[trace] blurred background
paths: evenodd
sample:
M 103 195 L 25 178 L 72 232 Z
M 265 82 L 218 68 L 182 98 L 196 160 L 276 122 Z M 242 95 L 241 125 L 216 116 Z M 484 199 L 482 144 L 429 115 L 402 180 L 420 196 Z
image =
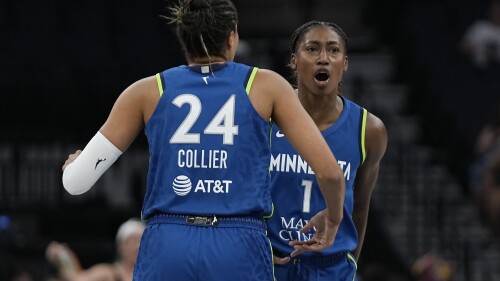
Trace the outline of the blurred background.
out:
M 307 0 L 233 0 L 239 12 L 240 47 L 236 61 L 274 70 L 288 78 L 291 74 L 286 66 L 289 58 L 288 38 L 299 25 L 313 19 L 335 22 L 343 28 L 350 40 L 348 72 L 344 75 L 343 94 L 361 104 L 384 121 L 389 133 L 389 143 L 372 200 L 368 229 L 359 265 L 359 279 L 367 281 L 382 280 L 500 280 L 500 10 L 493 14 L 489 1 L 443 0 Z M 123 1 L 1 0 L 0 8 L 0 280 L 20 280 L 20 275 L 36 280 L 47 280 L 55 271 L 45 260 L 45 249 L 51 240 L 63 241 L 76 252 L 85 268 L 99 262 L 111 262 L 116 257 L 114 240 L 117 227 L 129 217 L 139 217 L 145 185 L 148 160 L 147 143 L 143 134 L 89 192 L 81 196 L 71 196 L 64 191 L 61 182 L 61 167 L 68 154 L 84 147 L 104 122 L 116 98 L 129 85 L 137 80 L 186 62 L 174 33 L 158 15 L 167 13 L 165 6 L 172 1 Z

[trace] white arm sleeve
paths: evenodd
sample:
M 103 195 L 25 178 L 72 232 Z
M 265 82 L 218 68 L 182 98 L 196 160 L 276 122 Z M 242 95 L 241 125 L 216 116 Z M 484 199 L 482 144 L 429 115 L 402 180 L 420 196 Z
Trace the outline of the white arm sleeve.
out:
M 87 192 L 110 166 L 115 162 L 122 153 L 119 149 L 114 146 L 106 137 L 99 132 L 90 140 L 90 141 L 78 157 L 70 164 L 64 170 L 62 179 L 64 188 L 72 195 L 78 195 Z

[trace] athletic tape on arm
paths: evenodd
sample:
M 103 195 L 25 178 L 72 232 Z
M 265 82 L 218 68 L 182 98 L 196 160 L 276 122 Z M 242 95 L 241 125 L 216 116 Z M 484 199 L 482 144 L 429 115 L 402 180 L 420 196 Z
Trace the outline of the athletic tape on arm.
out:
M 70 164 L 66 167 L 63 173 L 63 186 L 71 195 L 78 195 L 87 192 L 110 166 L 115 162 L 122 153 L 119 149 L 114 146 L 106 137 L 99 132 L 90 140 L 90 141 L 79 156 Z

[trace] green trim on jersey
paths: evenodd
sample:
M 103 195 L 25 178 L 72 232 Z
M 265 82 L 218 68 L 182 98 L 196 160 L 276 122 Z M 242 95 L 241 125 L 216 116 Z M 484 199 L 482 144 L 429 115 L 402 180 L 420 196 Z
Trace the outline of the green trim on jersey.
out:
M 271 214 L 267 215 L 264 215 L 263 217 L 264 219 L 268 219 L 272 217 L 274 213 L 274 203 L 272 203 L 272 209 Z M 269 172 L 270 174 L 270 169 Z
M 362 158 L 362 162 L 363 164 L 366 157 L 365 137 L 366 133 L 366 121 L 368 113 L 366 109 L 364 107 L 363 110 L 363 115 L 361 133 L 361 146 Z
M 247 96 L 249 93 L 254 80 L 256 74 L 258 70 L 258 68 L 256 67 L 254 67 L 249 78 L 247 83 L 246 88 Z
M 156 76 L 157 83 L 159 91 L 159 93 L 160 97 L 161 97 L 164 91 L 163 83 L 161 78 L 161 74 L 159 73 L 157 73 Z
M 354 263 L 355 267 L 356 270 L 352 280 L 354 281 L 356 276 L 356 273 L 358 268 L 356 260 L 353 255 L 349 252 L 347 254 L 348 259 L 352 262 Z

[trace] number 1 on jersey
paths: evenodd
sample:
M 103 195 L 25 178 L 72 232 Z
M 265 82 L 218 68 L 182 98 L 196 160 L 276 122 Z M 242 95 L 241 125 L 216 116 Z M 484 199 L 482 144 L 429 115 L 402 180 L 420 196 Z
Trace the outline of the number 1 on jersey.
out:
M 302 187 L 303 185 L 305 189 L 304 191 L 303 206 L 303 210 L 301 210 L 305 213 L 309 213 L 310 211 L 311 192 L 312 192 L 313 181 L 309 180 L 302 180 Z

